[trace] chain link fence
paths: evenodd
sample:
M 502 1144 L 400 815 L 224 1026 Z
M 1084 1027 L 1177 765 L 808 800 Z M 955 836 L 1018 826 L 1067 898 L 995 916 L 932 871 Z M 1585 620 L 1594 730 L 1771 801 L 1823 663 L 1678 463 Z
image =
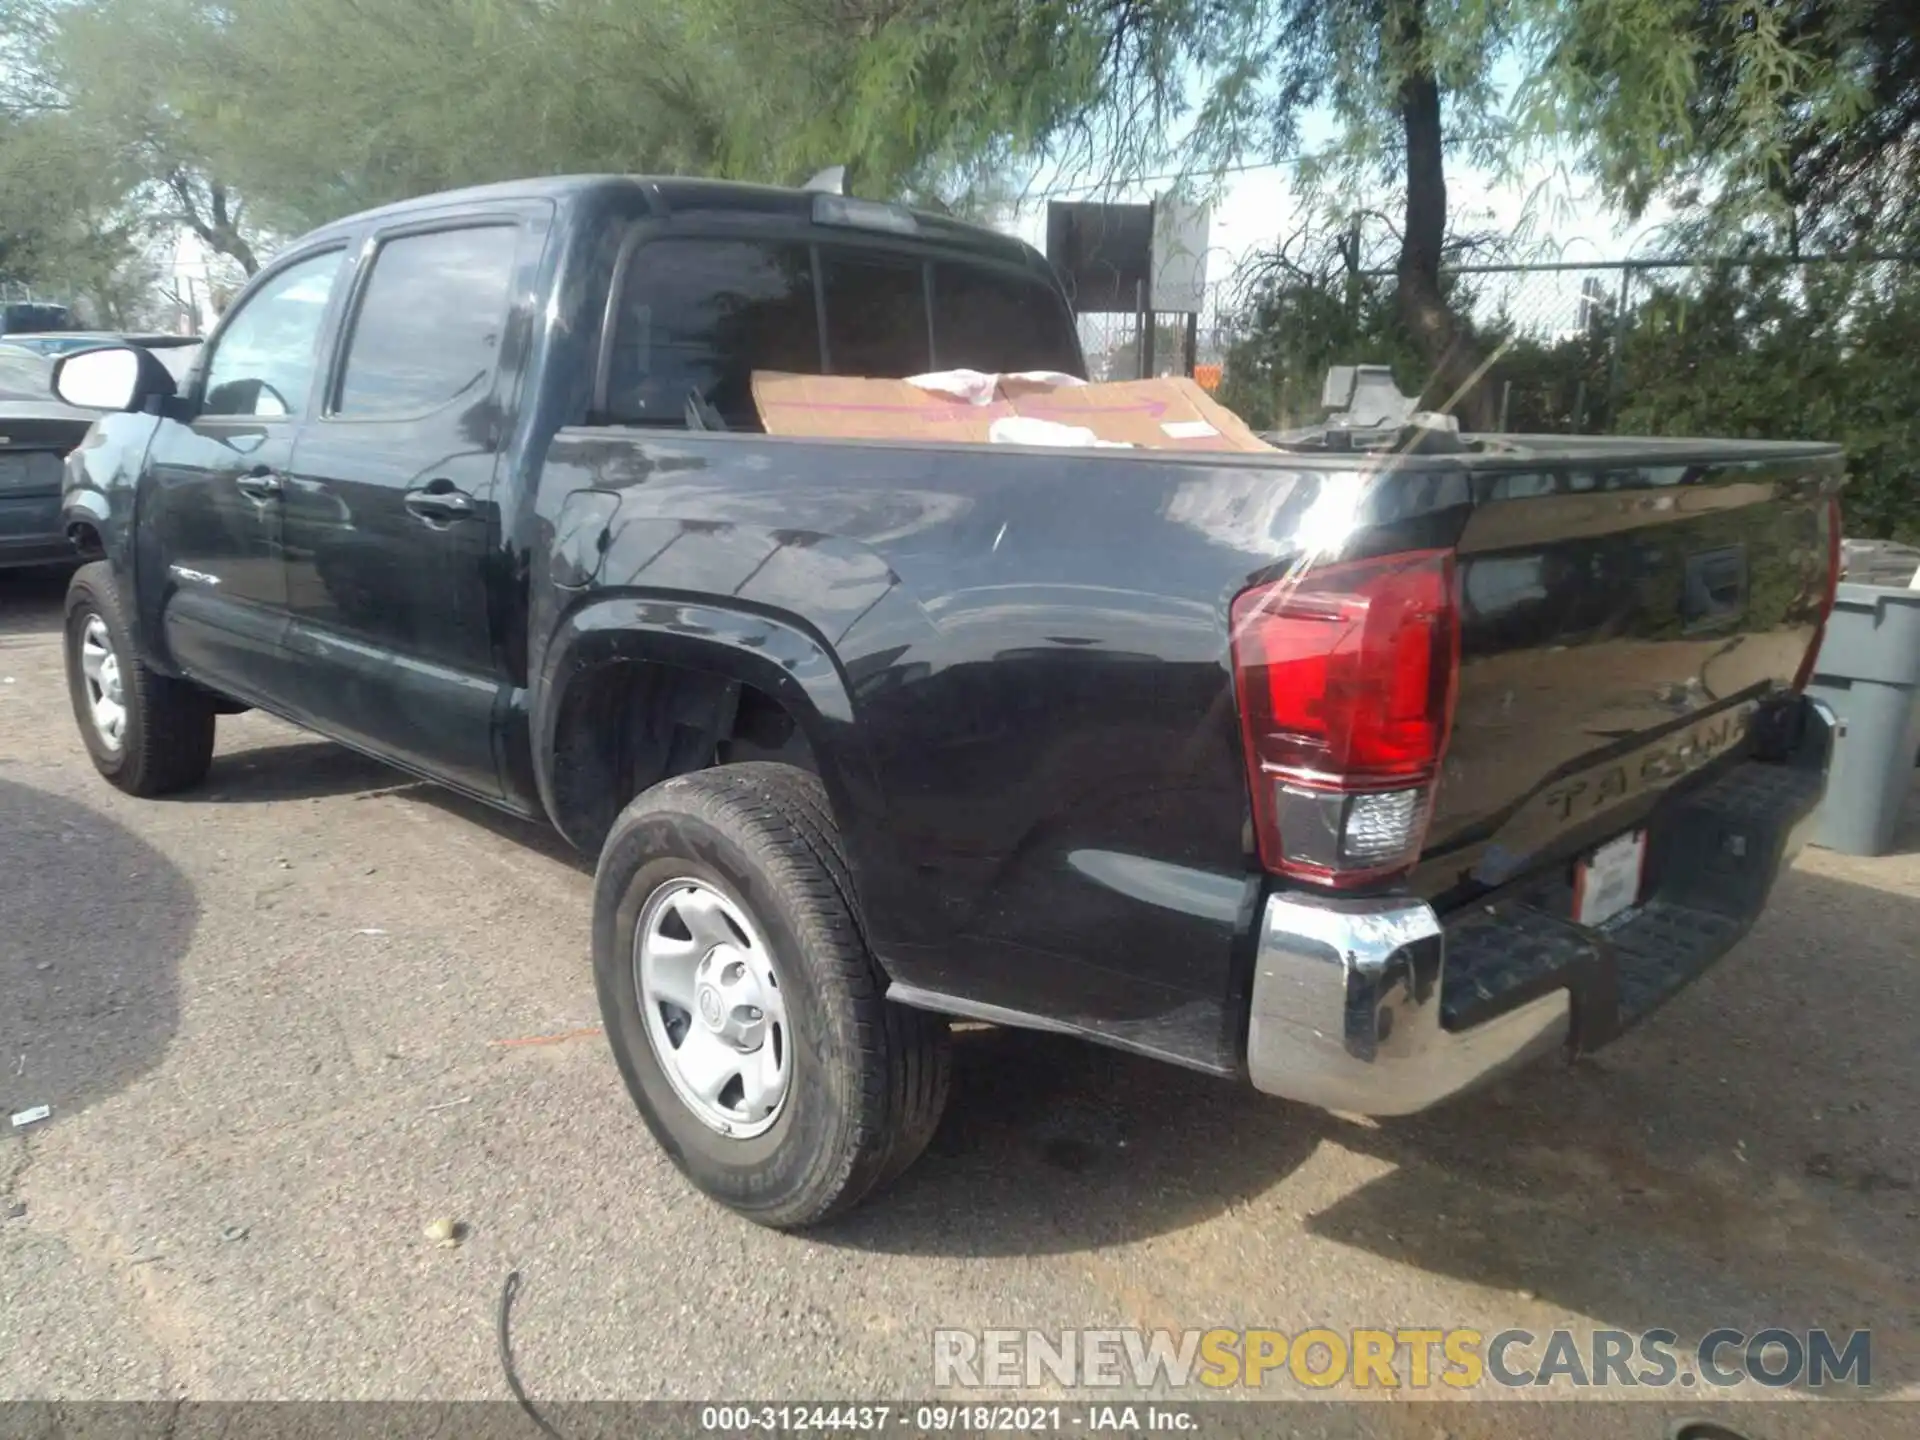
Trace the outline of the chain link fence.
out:
M 1444 279 L 1457 312 L 1469 317 L 1484 354 L 1490 355 L 1509 429 L 1521 418 L 1534 422 L 1527 428 L 1575 431 L 1604 428 L 1626 409 L 1627 358 L 1637 335 L 1649 329 L 1685 333 L 1689 304 L 1744 291 L 1763 308 L 1827 305 L 1854 316 L 1893 304 L 1920 278 L 1920 254 L 1861 257 L 1680 259 L 1466 265 L 1448 271 Z M 1115 380 L 1193 372 L 1211 386 L 1253 360 L 1244 343 L 1258 340 L 1257 294 L 1232 280 L 1214 283 L 1201 315 L 1156 315 L 1152 346 L 1143 346 L 1140 316 L 1120 313 L 1080 315 L 1080 333 L 1093 379 Z M 1364 270 L 1328 283 L 1346 309 L 1346 333 L 1322 336 L 1331 363 L 1391 363 L 1405 357 L 1380 351 L 1379 316 L 1362 312 L 1391 305 L 1392 271 Z M 1300 374 L 1294 393 L 1318 393 L 1317 377 Z M 1419 377 L 1402 375 L 1403 387 L 1419 385 Z
M 1204 385 L 1217 386 L 1238 333 L 1234 310 L 1235 286 L 1230 282 L 1217 282 L 1208 288 L 1206 309 L 1197 316 L 1167 313 L 1156 316 L 1151 357 L 1143 348 L 1140 316 L 1120 313 L 1081 314 L 1078 328 L 1092 378 L 1101 381 L 1136 379 L 1146 375 L 1197 375 Z
M 1079 322 L 1091 372 L 1099 380 L 1191 373 L 1258 430 L 1311 424 L 1324 414 L 1318 401 L 1330 365 L 1390 364 L 1401 390 L 1437 408 L 1453 397 L 1468 427 L 1516 433 L 1622 434 L 1828 441 L 1846 447 L 1852 477 L 1846 499 L 1853 534 L 1911 541 L 1920 537 L 1920 254 L 1868 254 L 1827 257 L 1648 258 L 1614 261 L 1460 265 L 1442 275 L 1449 306 L 1470 330 L 1478 380 L 1465 398 L 1435 394 L 1428 366 L 1397 315 L 1394 275 L 1380 270 L 1270 271 L 1261 285 L 1216 284 L 1200 316 L 1156 316 L 1150 348 L 1134 315 L 1087 315 Z
M 1870 255 L 1860 257 L 1692 259 L 1661 258 L 1608 262 L 1462 266 L 1448 273 L 1458 308 L 1469 316 L 1491 361 L 1486 386 L 1500 430 L 1588 433 L 1625 429 L 1650 418 L 1642 401 L 1686 387 L 1711 390 L 1717 383 L 1787 379 L 1797 339 L 1809 346 L 1808 362 L 1822 349 L 1844 359 L 1849 331 L 1901 308 L 1920 272 L 1920 256 Z M 1909 304 L 1902 320 L 1920 318 Z M 1756 358 L 1770 374 L 1753 374 Z
M 1484 371 L 1482 414 L 1499 430 L 1588 434 L 1657 419 L 1673 407 L 1642 400 L 1743 382 L 1788 382 L 1801 361 L 1825 360 L 1813 382 L 1837 387 L 1837 372 L 1860 358 L 1852 338 L 1871 329 L 1885 345 L 1889 322 L 1902 327 L 1908 342 L 1920 342 L 1920 254 L 1872 253 L 1826 257 L 1744 257 L 1460 265 L 1441 278 L 1454 311 L 1470 323 Z M 1299 398 L 1316 396 L 1326 363 L 1392 363 L 1408 395 L 1428 380 L 1394 330 L 1394 277 L 1390 271 L 1360 271 L 1320 287 L 1323 301 L 1338 291 L 1337 304 L 1311 311 L 1322 331 L 1310 336 L 1262 336 L 1276 316 L 1242 294 L 1230 304 L 1224 291 L 1200 328 L 1230 379 L 1284 381 L 1284 414 L 1258 420 L 1304 422 Z M 1314 373 L 1251 376 L 1254 369 L 1288 369 L 1287 357 L 1318 360 Z M 1694 421 L 1714 422 L 1715 404 Z

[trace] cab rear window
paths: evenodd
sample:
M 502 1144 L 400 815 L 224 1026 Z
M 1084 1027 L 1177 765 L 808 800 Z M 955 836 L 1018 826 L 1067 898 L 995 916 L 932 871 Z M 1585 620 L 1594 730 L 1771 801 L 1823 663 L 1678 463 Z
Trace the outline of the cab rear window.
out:
M 899 378 L 937 368 L 1077 371 L 1081 365 L 1072 317 L 1056 291 L 1042 281 L 1013 271 L 949 260 L 928 261 L 869 248 L 793 242 L 686 238 L 656 240 L 637 249 L 628 265 L 611 335 L 603 418 L 612 423 L 685 426 L 690 416 L 737 431 L 760 428 L 749 385 L 755 369 Z

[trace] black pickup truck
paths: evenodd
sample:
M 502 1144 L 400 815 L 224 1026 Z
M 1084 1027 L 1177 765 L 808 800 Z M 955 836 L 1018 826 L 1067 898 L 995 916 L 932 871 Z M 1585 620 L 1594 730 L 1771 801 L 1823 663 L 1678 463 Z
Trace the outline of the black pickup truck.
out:
M 855 1203 L 922 1150 L 946 1101 L 948 1016 L 1071 1033 L 1347 1113 L 1408 1114 L 1541 1051 L 1603 1045 L 1724 954 L 1753 922 L 1823 795 L 1833 720 L 1800 693 L 1833 594 L 1840 454 L 1818 445 L 1308 432 L 1265 454 L 783 438 L 756 432 L 755 370 L 906 377 L 937 368 L 1086 373 L 1071 314 L 1045 261 L 1020 243 L 943 219 L 846 197 L 681 180 L 579 177 L 434 196 L 340 221 L 293 244 L 249 284 L 180 387 L 144 351 L 102 348 L 60 362 L 58 393 L 110 413 L 69 461 L 64 515 L 88 563 L 71 587 L 65 640 L 75 714 L 95 765 L 124 791 L 157 796 L 203 777 L 221 714 L 254 706 L 517 814 L 545 817 L 598 862 L 591 947 L 608 1037 L 625 1082 L 657 1139 L 700 1187 L 766 1225 L 804 1225 Z

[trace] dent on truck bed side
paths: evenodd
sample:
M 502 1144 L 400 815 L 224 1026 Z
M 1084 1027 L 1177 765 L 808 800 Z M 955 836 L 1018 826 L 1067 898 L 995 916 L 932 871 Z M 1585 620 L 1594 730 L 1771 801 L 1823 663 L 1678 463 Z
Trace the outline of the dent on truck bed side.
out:
M 1236 1065 L 1248 919 L 1262 882 L 1247 848 L 1245 779 L 1226 637 L 1227 607 L 1244 584 L 1293 554 L 1297 527 L 1327 478 L 1262 457 L 1121 455 L 779 440 L 760 436 L 578 429 L 561 431 L 546 455 L 534 580 L 534 675 L 556 677 L 553 695 L 535 694 L 543 745 L 568 675 L 596 642 L 656 659 L 705 653 L 746 680 L 745 655 L 793 701 L 826 777 L 854 867 L 871 944 L 893 981 L 922 995 L 1024 1013 L 1215 1071 Z M 1380 544 L 1417 543 L 1421 526 L 1457 534 L 1464 484 L 1434 488 L 1398 517 L 1378 516 Z

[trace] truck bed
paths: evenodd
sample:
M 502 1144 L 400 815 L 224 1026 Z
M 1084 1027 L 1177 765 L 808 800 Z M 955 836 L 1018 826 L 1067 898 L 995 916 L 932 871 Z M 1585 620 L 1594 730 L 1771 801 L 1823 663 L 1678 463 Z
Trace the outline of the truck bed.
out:
M 597 428 L 563 429 L 546 459 L 559 586 L 536 585 L 535 647 L 587 592 L 691 606 L 715 594 L 768 617 L 792 617 L 844 715 L 821 740 L 849 781 L 841 798 L 876 951 L 903 993 L 1035 1017 L 1221 1073 L 1239 1066 L 1249 918 L 1266 883 L 1250 847 L 1248 790 L 1230 653 L 1229 612 L 1236 596 L 1322 545 L 1333 513 L 1343 559 L 1438 547 L 1455 552 L 1462 656 L 1452 734 L 1419 868 L 1391 887 L 1451 909 L 1526 876 L 1548 876 L 1676 786 L 1703 783 L 1748 746 L 1742 727 L 1753 703 L 1791 684 L 1816 631 L 1830 558 L 1828 502 L 1842 465 L 1833 446 L 1512 436 L 1465 455 L 1195 454 L 711 435 Z

